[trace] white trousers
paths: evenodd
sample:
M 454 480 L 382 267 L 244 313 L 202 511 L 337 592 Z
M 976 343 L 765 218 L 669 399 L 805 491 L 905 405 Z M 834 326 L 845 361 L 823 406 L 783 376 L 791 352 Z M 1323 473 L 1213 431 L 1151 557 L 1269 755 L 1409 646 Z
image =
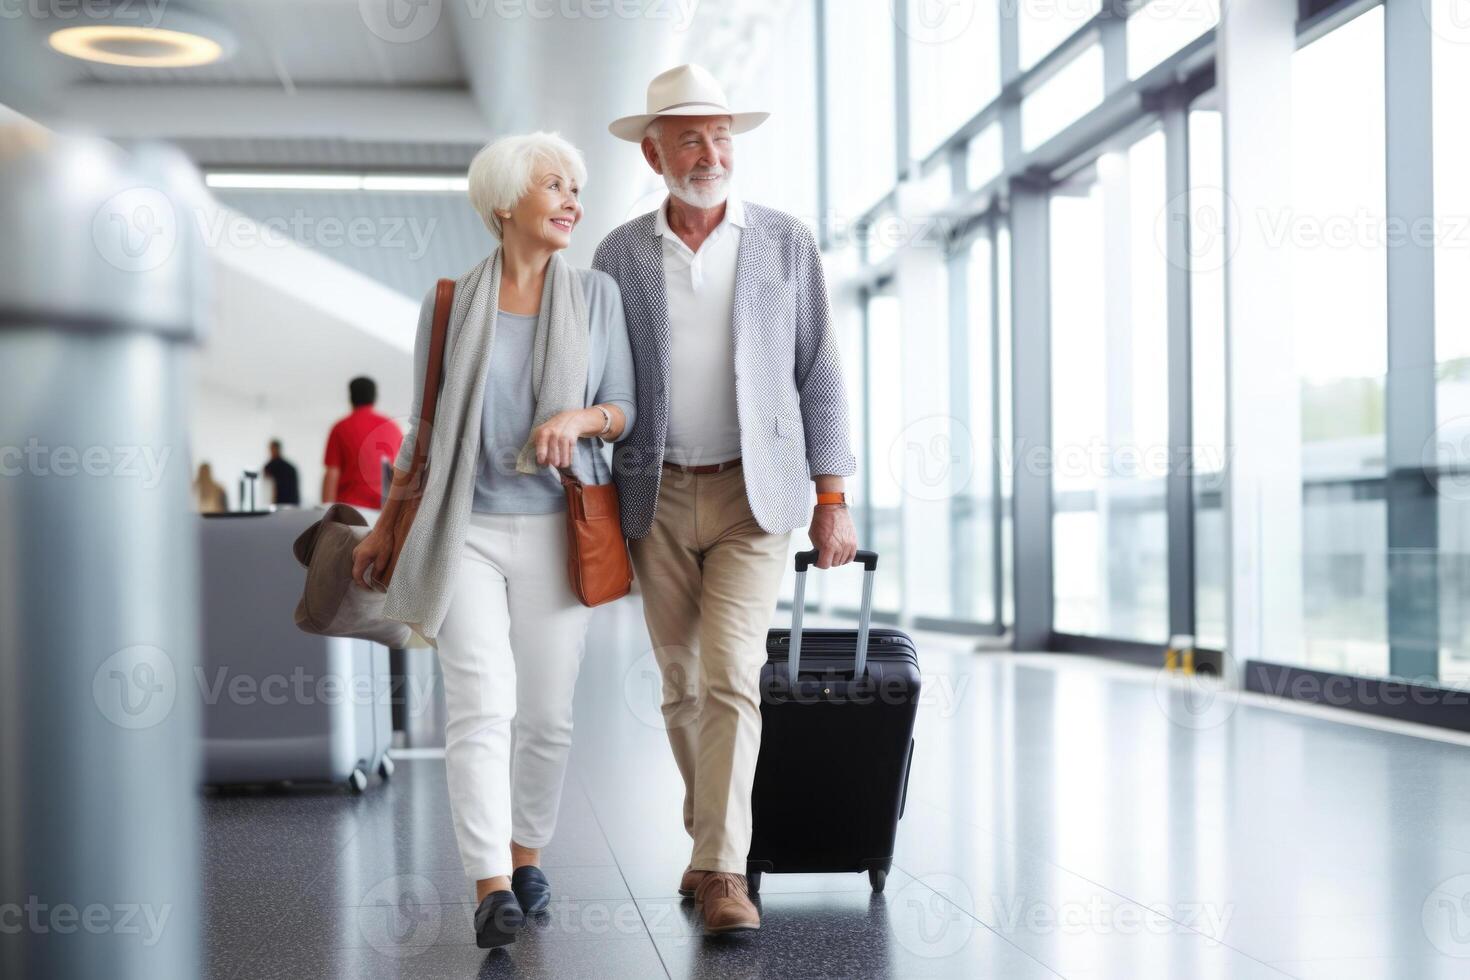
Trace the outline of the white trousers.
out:
M 573 694 L 592 610 L 578 601 L 567 580 L 565 514 L 472 514 L 451 601 L 436 641 L 444 681 L 447 707 L 446 764 L 452 814 L 465 874 L 474 881 L 512 873 L 510 842 L 533 848 L 545 847 L 553 835 L 572 735 Z

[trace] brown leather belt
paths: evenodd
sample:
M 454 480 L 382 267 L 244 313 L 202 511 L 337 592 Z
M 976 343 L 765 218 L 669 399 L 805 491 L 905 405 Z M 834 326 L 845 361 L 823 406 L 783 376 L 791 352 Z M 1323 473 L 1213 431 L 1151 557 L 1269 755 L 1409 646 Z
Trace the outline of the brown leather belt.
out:
M 741 460 L 738 456 L 735 459 L 715 464 L 688 466 L 678 464 L 665 460 L 662 465 L 667 468 L 683 473 L 698 475 L 716 474 L 733 468 L 741 464 Z

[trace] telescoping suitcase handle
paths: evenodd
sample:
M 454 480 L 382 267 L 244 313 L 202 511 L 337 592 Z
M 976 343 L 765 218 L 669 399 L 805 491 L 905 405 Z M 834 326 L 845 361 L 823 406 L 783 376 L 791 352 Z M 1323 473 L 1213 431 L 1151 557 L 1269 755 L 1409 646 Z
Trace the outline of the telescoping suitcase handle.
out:
M 788 662 L 788 681 L 794 691 L 798 679 L 804 606 L 804 595 L 807 569 L 818 559 L 818 550 L 811 549 L 795 554 L 796 577 Z M 878 556 L 874 551 L 858 550 L 854 558 L 863 564 L 865 571 L 853 676 L 854 681 L 863 676 L 866 666 L 873 588 Z

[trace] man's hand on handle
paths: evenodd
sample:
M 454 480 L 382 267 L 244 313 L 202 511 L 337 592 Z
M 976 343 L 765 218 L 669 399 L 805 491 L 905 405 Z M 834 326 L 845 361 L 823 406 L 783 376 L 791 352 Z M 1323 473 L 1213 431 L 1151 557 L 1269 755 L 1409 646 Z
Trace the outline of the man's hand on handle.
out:
M 852 562 L 858 549 L 856 533 L 848 506 L 836 504 L 818 504 L 814 509 L 809 529 L 810 542 L 819 552 L 815 567 L 825 569 Z

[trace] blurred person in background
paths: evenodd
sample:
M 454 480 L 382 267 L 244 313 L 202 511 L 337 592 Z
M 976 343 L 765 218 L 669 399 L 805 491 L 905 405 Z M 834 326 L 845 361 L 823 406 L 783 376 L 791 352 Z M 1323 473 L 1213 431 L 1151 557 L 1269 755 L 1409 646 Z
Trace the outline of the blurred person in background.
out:
M 269 444 L 270 459 L 263 467 L 263 473 L 272 486 L 272 504 L 300 506 L 300 498 L 298 474 L 296 467 L 282 456 L 282 445 L 280 439 L 272 439 Z
M 592 609 L 581 604 L 569 583 L 565 493 L 556 468 L 567 468 L 587 485 L 612 480 L 601 445 L 621 439 L 634 425 L 635 377 L 618 285 L 605 273 L 574 268 L 561 256 L 583 214 L 580 193 L 586 174 L 582 153 L 555 133 L 537 133 L 500 138 L 480 151 L 468 168 L 469 198 L 500 245 L 457 281 L 429 450 L 429 474 L 387 587 L 384 616 L 410 624 L 437 648 L 446 698 L 445 756 L 451 809 L 462 862 L 478 903 L 474 919 L 477 944 L 484 949 L 513 942 L 527 915 L 547 910 L 551 886 L 539 863 L 555 828 L 571 742 L 574 692 Z M 409 482 L 423 399 L 435 297 L 432 289 L 421 307 L 414 359 L 413 431 L 399 453 L 388 501 L 375 526 L 354 552 L 354 577 L 364 588 L 386 572 L 402 498 L 417 490 Z
M 397 456 L 403 443 L 403 434 L 395 422 L 374 410 L 377 394 L 376 383 L 369 377 L 356 377 L 349 384 L 349 396 L 353 408 L 350 414 L 336 423 L 330 433 L 324 459 L 325 471 L 322 490 L 322 503 L 328 505 L 338 502 L 378 511 L 382 505 L 382 462 Z
M 203 461 L 198 468 L 197 475 L 192 485 L 192 493 L 196 510 L 200 513 L 220 513 L 228 511 L 228 500 L 226 490 L 213 479 L 211 464 Z

